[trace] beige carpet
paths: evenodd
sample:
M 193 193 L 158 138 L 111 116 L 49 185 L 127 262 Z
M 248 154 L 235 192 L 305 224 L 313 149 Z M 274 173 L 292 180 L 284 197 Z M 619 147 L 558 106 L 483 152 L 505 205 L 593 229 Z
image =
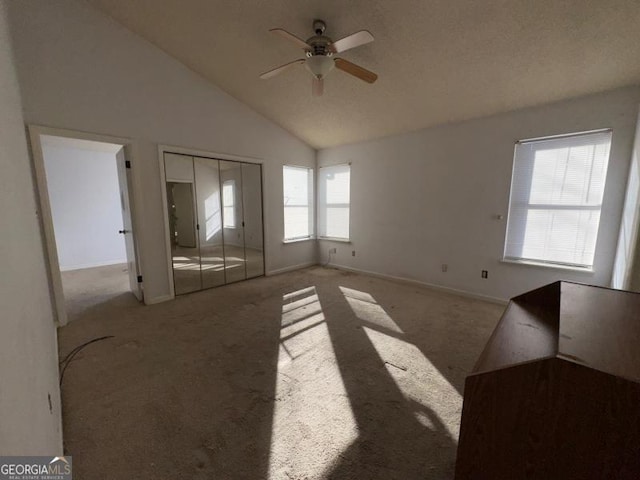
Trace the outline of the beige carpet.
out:
M 75 476 L 86 479 L 330 479 L 450 479 L 453 475 L 461 408 L 463 383 L 502 312 L 501 306 L 361 275 L 316 267 L 277 276 L 252 280 L 184 296 L 167 303 L 147 307 L 118 299 L 87 310 L 81 317 L 59 331 L 61 355 L 95 337 L 115 334 L 115 338 L 88 345 L 71 363 L 65 375 L 62 394 L 66 453 L 73 456 Z
M 66 309 L 69 321 L 81 318 L 86 311 L 98 307 L 103 303 L 113 301 L 119 297 L 134 298 L 130 290 L 129 280 L 126 263 L 61 272 Z

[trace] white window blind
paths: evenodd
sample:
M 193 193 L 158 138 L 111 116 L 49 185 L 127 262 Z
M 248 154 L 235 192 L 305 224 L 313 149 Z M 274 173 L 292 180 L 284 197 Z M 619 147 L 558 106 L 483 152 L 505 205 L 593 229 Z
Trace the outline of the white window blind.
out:
M 595 132 L 521 142 L 516 145 L 515 151 L 508 222 L 504 256 L 505 260 L 520 260 L 589 268 L 593 265 L 611 142 L 611 131 Z
M 318 196 L 318 232 L 321 237 L 325 237 L 341 239 L 349 239 L 350 207 L 350 165 L 337 165 L 333 166 L 319 168 Z
M 309 238 L 313 235 L 313 170 L 308 168 L 288 166 L 283 166 L 283 192 L 284 214 L 284 240 L 291 240 Z
M 235 180 L 228 180 L 223 183 L 223 224 L 224 228 L 236 228 L 235 198 Z

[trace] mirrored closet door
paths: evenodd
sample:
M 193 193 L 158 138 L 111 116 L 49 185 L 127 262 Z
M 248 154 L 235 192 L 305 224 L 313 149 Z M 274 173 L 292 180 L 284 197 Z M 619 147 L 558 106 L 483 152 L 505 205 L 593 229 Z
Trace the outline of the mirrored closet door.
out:
M 242 164 L 238 162 L 220 161 L 221 182 L 222 188 L 223 222 L 226 281 L 230 283 L 246 279 L 246 266 L 244 236 L 243 204 Z
M 164 153 L 164 162 L 168 220 L 174 283 L 176 295 L 218 286 L 264 275 L 263 221 L 262 210 L 262 170 L 259 164 L 231 161 L 169 153 Z
M 197 228 L 195 178 L 192 157 L 177 155 L 167 153 L 164 160 L 165 170 L 169 232 L 175 290 L 175 294 L 184 294 L 201 289 L 200 257 Z
M 245 251 L 246 278 L 251 278 L 264 275 L 263 228 L 263 224 L 262 213 L 263 209 L 262 200 L 262 183 L 261 166 L 257 164 L 242 163 L 243 196 L 242 201 L 244 208 L 244 229 Z
M 221 203 L 219 162 L 215 160 L 194 157 L 194 165 L 196 181 L 199 241 L 202 284 L 201 288 L 209 288 L 225 284 L 225 273 Z

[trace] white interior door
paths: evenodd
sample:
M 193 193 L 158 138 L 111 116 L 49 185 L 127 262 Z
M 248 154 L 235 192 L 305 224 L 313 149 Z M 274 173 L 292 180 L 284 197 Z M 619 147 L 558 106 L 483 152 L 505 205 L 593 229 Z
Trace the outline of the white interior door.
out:
M 123 224 L 122 229 L 118 232 L 124 235 L 128 270 L 131 292 L 135 295 L 138 300 L 143 301 L 142 283 L 138 281 L 139 273 L 137 258 L 137 251 L 133 228 L 131 205 L 129 195 L 132 183 L 131 172 L 131 168 L 127 167 L 125 147 L 116 153 L 118 177 L 119 182 Z

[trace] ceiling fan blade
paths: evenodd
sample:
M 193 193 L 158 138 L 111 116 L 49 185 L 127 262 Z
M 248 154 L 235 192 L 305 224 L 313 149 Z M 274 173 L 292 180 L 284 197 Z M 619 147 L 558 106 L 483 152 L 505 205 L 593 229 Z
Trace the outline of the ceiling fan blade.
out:
M 378 75 L 357 65 L 341 58 L 335 58 L 335 67 L 362 80 L 368 83 L 373 83 L 378 79 Z
M 303 59 L 299 59 L 280 66 L 276 68 L 263 73 L 260 76 L 261 79 L 268 79 L 273 77 L 277 75 L 295 65 L 304 63 L 306 61 Z
M 312 81 L 312 95 L 315 96 L 321 96 L 323 95 L 324 85 L 324 79 L 320 78 L 321 79 L 314 77 Z
M 287 31 L 279 28 L 269 29 L 270 32 L 280 36 L 294 43 L 298 46 L 306 51 L 310 50 L 313 48 L 303 40 Z
M 367 30 L 362 30 L 339 40 L 330 45 L 329 49 L 330 48 L 333 53 L 340 53 L 353 48 L 372 42 L 374 39 L 373 35 Z

